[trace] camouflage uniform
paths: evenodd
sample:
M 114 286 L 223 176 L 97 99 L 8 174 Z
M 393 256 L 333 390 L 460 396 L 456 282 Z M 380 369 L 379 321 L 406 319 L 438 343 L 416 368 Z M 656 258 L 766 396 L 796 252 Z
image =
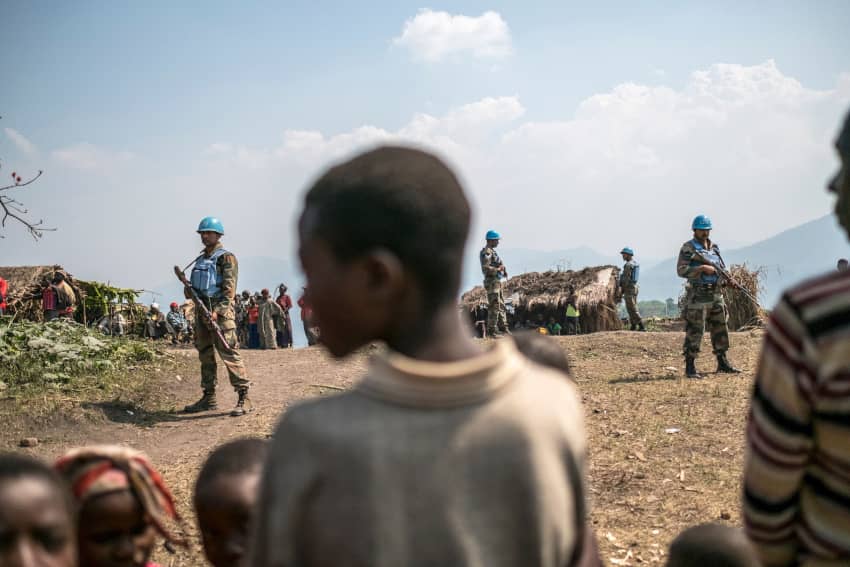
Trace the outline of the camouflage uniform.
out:
M 232 253 L 225 253 L 219 257 L 216 267 L 222 278 L 220 294 L 211 298 L 201 298 L 211 312 L 217 314 L 217 322 L 226 340 L 232 347 L 229 353 L 223 349 L 214 332 L 210 331 L 202 319 L 200 309 L 195 309 L 195 343 L 201 364 L 201 386 L 205 393 L 215 391 L 217 380 L 217 366 L 214 351 L 217 351 L 228 372 L 230 382 L 236 391 L 247 390 L 249 383 L 246 370 L 238 350 L 234 305 L 238 275 L 238 261 Z M 223 246 L 219 242 L 211 253 Z M 212 254 L 201 253 L 208 257 Z
M 633 258 L 624 264 L 619 280 L 619 291 L 624 301 L 629 317 L 630 324 L 633 330 L 637 327 L 643 327 L 642 320 L 638 310 L 637 301 L 639 287 L 637 282 L 639 273 L 639 265 Z
M 702 246 L 693 239 L 681 245 L 677 263 L 677 275 L 688 280 L 684 317 L 686 324 L 686 333 L 683 348 L 683 352 L 686 358 L 695 358 L 699 352 L 705 325 L 709 329 L 714 355 L 722 355 L 729 349 L 729 340 L 727 322 L 727 311 L 721 291 L 721 278 L 717 274 L 710 276 L 696 272 L 696 268 L 705 264 L 698 259 L 698 250 Z M 702 252 L 710 255 L 715 262 L 725 268 L 717 246 L 709 241 L 709 247 Z
M 508 327 L 506 313 L 506 309 L 502 290 L 501 273 L 501 269 L 504 265 L 494 248 L 486 246 L 480 251 L 480 259 L 481 267 L 484 278 L 484 287 L 487 294 L 488 305 L 487 326 L 487 333 L 492 336 L 499 330 L 506 331 Z

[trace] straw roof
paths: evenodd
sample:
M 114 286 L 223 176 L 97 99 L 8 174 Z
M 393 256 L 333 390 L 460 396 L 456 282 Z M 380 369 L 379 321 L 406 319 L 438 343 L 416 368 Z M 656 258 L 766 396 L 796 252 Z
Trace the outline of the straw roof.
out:
M 614 297 L 619 269 L 611 265 L 590 267 L 577 271 L 562 271 L 530 272 L 513 277 L 503 283 L 503 293 L 506 299 L 510 298 L 514 309 L 516 322 L 521 325 L 541 317 L 545 320 L 552 317 L 559 322 L 563 321 L 570 285 L 575 286 L 577 297 L 577 305 L 581 314 L 581 327 L 584 332 L 590 332 L 606 330 L 619 330 L 621 326 Z M 482 303 L 486 304 L 486 293 L 482 286 L 477 286 L 462 295 L 461 303 L 465 308 L 470 310 Z

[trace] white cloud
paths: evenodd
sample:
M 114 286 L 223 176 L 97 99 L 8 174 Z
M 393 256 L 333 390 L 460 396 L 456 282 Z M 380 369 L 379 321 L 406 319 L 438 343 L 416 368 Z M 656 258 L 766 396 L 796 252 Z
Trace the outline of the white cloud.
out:
M 6 127 L 4 130 L 8 138 L 17 146 L 19 150 L 28 155 L 32 155 L 36 153 L 37 150 L 34 144 L 22 134 L 14 129 Z
M 623 242 L 638 243 L 645 255 L 671 255 L 686 236 L 689 220 L 700 211 L 711 215 L 720 228 L 718 237 L 750 242 L 826 213 L 831 201 L 822 188 L 835 163 L 830 144 L 850 101 L 850 80 L 842 74 L 833 90 L 815 90 L 782 73 L 772 60 L 759 65 L 719 64 L 694 72 L 682 88 L 625 83 L 587 98 L 576 107 L 546 121 L 522 121 L 526 111 L 518 97 L 486 98 L 437 115 L 417 113 L 397 131 L 370 124 L 335 136 L 316 131 L 285 131 L 281 144 L 270 148 L 233 147 L 208 159 L 269 173 L 275 183 L 298 187 L 327 164 L 368 147 L 387 142 L 411 143 L 435 149 L 459 168 L 478 207 L 478 222 L 499 227 L 510 236 L 510 247 L 565 248 L 584 243 L 602 249 L 619 249 Z
M 130 152 L 113 150 L 97 146 L 86 142 L 82 142 L 71 146 L 53 151 L 51 156 L 64 165 L 77 170 L 108 170 L 131 162 L 136 156 Z
M 478 58 L 504 58 L 513 52 L 512 42 L 509 27 L 498 12 L 488 11 L 477 17 L 450 14 L 446 12 L 423 9 L 414 18 L 406 20 L 401 35 L 392 40 L 395 45 L 408 49 L 415 58 L 430 62 L 437 62 L 456 54 L 468 54 Z

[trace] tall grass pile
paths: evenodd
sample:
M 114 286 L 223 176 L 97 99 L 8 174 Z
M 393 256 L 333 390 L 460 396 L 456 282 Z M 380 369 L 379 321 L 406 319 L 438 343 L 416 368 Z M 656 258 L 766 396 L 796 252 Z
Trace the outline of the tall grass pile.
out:
M 762 268 L 751 270 L 745 265 L 732 265 L 728 270 L 734 280 L 743 289 L 739 289 L 732 285 L 727 285 L 722 289 L 728 312 L 728 327 L 734 331 L 763 326 L 766 318 L 766 313 L 759 303 L 758 299 L 763 291 L 761 280 L 764 273 Z
M 37 391 L 46 389 L 67 390 L 77 390 L 87 387 L 107 388 L 112 379 L 135 366 L 154 361 L 162 355 L 142 341 L 104 336 L 72 321 L 55 321 L 44 323 L 16 320 L 13 316 L 0 317 L 0 383 L 11 392 Z

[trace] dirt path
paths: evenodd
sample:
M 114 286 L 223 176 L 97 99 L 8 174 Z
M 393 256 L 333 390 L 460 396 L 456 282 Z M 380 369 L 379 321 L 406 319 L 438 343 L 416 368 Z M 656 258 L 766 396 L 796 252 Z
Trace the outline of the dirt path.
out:
M 743 423 L 761 337 L 760 333 L 734 333 L 731 359 L 747 371 L 738 377 L 715 375 L 704 381 L 681 380 L 681 333 L 638 333 L 618 332 L 558 338 L 570 357 L 583 399 L 588 428 L 590 452 L 588 471 L 594 524 L 606 562 L 618 565 L 663 562 L 667 544 L 683 527 L 705 521 L 739 522 L 738 494 L 743 448 Z M 340 363 L 331 360 L 321 348 L 243 352 L 253 383 L 251 394 L 255 407 L 249 415 L 237 419 L 227 416 L 236 399 L 221 368 L 219 372 L 219 411 L 184 416 L 176 412 L 146 413 L 135 408 L 101 405 L 105 418 L 96 423 L 60 427 L 34 432 L 44 441 L 30 452 L 51 459 L 75 445 L 110 442 L 131 445 L 149 454 L 174 492 L 193 542 L 191 549 L 171 555 L 160 549 L 154 557 L 164 565 L 203 565 L 191 508 L 191 495 L 196 472 L 211 449 L 233 437 L 270 435 L 281 413 L 291 404 L 306 397 L 326 395 L 351 386 L 368 365 L 366 352 Z M 199 368 L 194 350 L 171 350 L 177 359 L 176 371 L 162 372 L 161 385 L 173 399 L 174 409 L 196 400 L 199 394 Z M 708 343 L 699 362 L 700 369 L 714 369 Z M 8 432 L 0 435 L 5 449 L 15 443 Z

